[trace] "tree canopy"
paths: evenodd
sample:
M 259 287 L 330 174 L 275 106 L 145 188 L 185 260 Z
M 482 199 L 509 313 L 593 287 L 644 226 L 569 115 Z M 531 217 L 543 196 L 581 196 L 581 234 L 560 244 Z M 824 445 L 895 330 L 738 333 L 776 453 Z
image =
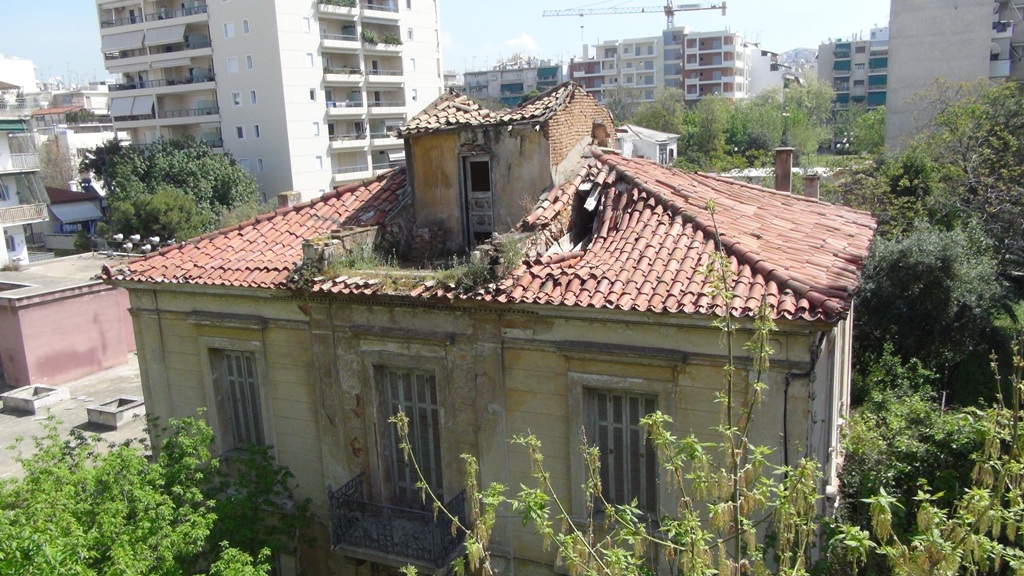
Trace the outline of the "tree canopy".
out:
M 190 137 L 176 140 L 160 140 L 147 146 L 125 146 L 115 139 L 88 152 L 80 167 L 91 172 L 104 181 L 108 190 L 111 215 L 110 225 L 112 232 L 169 238 L 185 238 L 213 229 L 222 213 L 242 205 L 257 203 L 258 189 L 254 179 L 229 155 L 216 153 L 208 144 Z M 161 216 L 166 208 L 168 217 Z

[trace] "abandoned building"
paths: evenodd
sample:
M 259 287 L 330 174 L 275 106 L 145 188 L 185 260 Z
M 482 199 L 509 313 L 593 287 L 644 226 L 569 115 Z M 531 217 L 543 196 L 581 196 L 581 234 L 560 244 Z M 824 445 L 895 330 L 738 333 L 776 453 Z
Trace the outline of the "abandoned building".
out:
M 103 273 L 104 280 L 129 291 L 147 407 L 159 418 L 186 417 L 204 407 L 221 453 L 265 443 L 294 472 L 300 495 L 312 498 L 318 518 L 318 546 L 280 560 L 284 573 L 299 566 L 311 574 L 374 574 L 411 563 L 425 573 L 443 573 L 462 540 L 423 506 L 387 418 L 400 410 L 412 415 L 409 434 L 428 483 L 457 514 L 465 511 L 461 453 L 479 458 L 483 483 L 531 484 L 527 451 L 508 442 L 513 435 L 531 432 L 542 441 L 552 482 L 576 516 L 584 515 L 582 429 L 603 450 L 620 450 L 601 471 L 607 498 L 614 503 L 635 499 L 645 511 L 674 510 L 669 489 L 638 424 L 638 417 L 657 409 L 672 416 L 678 433 L 712 441 L 721 416 L 715 401 L 725 361 L 720 330 L 711 321 L 729 311 L 740 324 L 739 339 L 749 338 L 755 313 L 766 303 L 776 324 L 767 394 L 751 435 L 755 443 L 771 446 L 779 464 L 810 455 L 822 464 L 822 495 L 837 483 L 839 428 L 849 399 L 852 301 L 875 224 L 869 215 L 809 198 L 703 174 L 686 173 L 645 160 L 623 158 L 607 148 L 615 134 L 611 116 L 578 86 L 568 82 L 511 111 L 487 111 L 456 92 L 445 94 L 403 128 L 408 166 L 292 206 L 286 193 L 276 212 L 179 244 Z M 504 574 L 542 574 L 555 572 L 555 554 L 511 514 L 499 518 L 490 546 Z M 701 267 L 720 245 L 731 261 L 731 301 L 716 299 Z M 713 199 L 718 234 L 705 208 Z M 743 374 L 752 368 L 746 357 L 738 365 Z

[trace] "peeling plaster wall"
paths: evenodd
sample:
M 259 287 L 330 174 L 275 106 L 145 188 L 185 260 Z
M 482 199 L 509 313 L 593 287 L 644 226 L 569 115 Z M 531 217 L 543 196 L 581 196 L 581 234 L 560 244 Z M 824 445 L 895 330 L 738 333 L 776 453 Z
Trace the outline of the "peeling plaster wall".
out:
M 445 248 L 450 251 L 463 251 L 464 207 L 462 203 L 462 158 L 472 151 L 489 155 L 493 196 L 494 225 L 496 232 L 510 231 L 535 203 L 542 191 L 552 184 L 551 156 L 548 144 L 542 132 L 527 126 L 516 126 L 444 131 L 411 138 L 412 163 L 412 180 L 417 228 L 439 226 L 444 230 Z
M 248 296 L 168 290 L 131 290 L 131 295 L 147 409 L 160 418 L 190 416 L 205 406 L 208 421 L 217 407 L 209 396 L 209 358 L 202 341 L 249 342 L 261 349 L 267 363 L 260 390 L 269 400 L 268 426 L 279 460 L 295 473 L 299 496 L 312 498 L 317 516 L 319 547 L 302 553 L 304 568 L 312 574 L 357 574 L 340 552 L 329 552 L 327 486 L 337 487 L 365 472 L 367 495 L 379 502 L 388 500 L 387 463 L 381 455 L 390 433 L 373 371 L 375 365 L 407 366 L 434 370 L 441 408 L 443 480 L 446 498 L 462 490 L 464 470 L 459 455 L 466 452 L 480 458 L 483 484 L 532 485 L 526 450 L 508 443 L 513 434 L 535 433 L 541 440 L 553 485 L 575 511 L 582 506 L 579 423 L 582 416 L 581 394 L 593 386 L 625 387 L 657 396 L 658 407 L 673 416 L 678 436 L 694 433 L 699 439 L 713 442 L 722 411 L 714 396 L 722 387 L 723 351 L 720 332 L 702 319 L 668 318 L 652 315 L 529 309 L 517 313 L 488 311 L 466 306 L 422 306 L 294 297 L 283 292 Z M 782 463 L 782 422 L 785 417 L 791 463 L 803 455 L 827 453 L 812 425 L 812 402 L 832 397 L 834 370 L 820 368 L 818 378 L 794 378 L 786 392 L 785 372 L 807 373 L 821 327 L 780 322 L 765 399 L 752 428 L 753 442 L 774 447 L 773 460 Z M 544 551 L 534 534 L 507 511 L 496 526 L 492 544 L 510 574 L 552 573 L 553 551 Z M 748 362 L 738 359 L 740 382 L 749 383 Z M 661 500 L 668 503 L 669 491 L 662 481 Z M 748 333 L 741 331 L 737 351 Z

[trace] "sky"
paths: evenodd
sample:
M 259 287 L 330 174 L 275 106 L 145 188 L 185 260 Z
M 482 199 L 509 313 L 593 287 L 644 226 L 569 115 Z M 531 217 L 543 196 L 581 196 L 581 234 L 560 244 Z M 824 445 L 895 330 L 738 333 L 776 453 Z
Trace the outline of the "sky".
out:
M 557 17 L 542 17 L 543 11 L 556 9 L 658 6 L 665 0 L 512 0 L 436 0 L 440 3 L 443 68 L 459 72 L 490 67 L 500 58 L 517 53 L 565 62 L 580 54 L 582 44 L 616 39 L 659 35 L 666 25 L 662 13 Z M 696 31 L 731 29 L 769 50 L 780 52 L 799 47 L 814 48 L 829 38 L 845 37 L 887 24 L 890 0 L 729 0 L 725 17 L 718 9 L 676 13 L 676 26 L 685 25 Z M 0 54 L 33 60 L 40 80 L 58 76 L 74 82 L 108 78 L 102 63 L 95 0 L 0 0 L 0 12 L 6 25 L 0 39 Z M 675 0 L 675 4 L 694 3 L 690 0 Z

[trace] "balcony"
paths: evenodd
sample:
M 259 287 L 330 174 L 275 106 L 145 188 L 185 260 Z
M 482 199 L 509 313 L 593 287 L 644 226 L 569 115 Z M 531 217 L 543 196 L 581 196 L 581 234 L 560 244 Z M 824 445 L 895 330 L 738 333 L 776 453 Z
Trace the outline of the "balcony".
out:
M 342 34 L 321 32 L 322 48 L 325 50 L 332 50 L 355 51 L 360 48 L 360 44 L 358 36 L 351 34 Z
M 994 40 L 1011 38 L 1013 36 L 1014 22 L 1006 20 L 1008 21 L 996 21 L 992 23 L 992 34 L 991 38 Z
M 166 110 L 161 110 L 157 116 L 162 119 L 177 119 L 219 115 L 219 107 L 213 106 L 207 107 L 193 108 L 188 109 Z
M 0 118 L 21 118 L 30 117 L 40 106 L 35 104 L 23 103 L 11 103 L 0 101 Z
M 0 155 L 0 174 L 25 172 L 39 170 L 40 166 L 39 153 L 20 153 L 18 154 L 8 154 Z
M 49 220 L 46 203 L 39 203 L 37 204 L 31 204 L 19 205 L 7 208 L 0 208 L 0 226 L 6 226 L 25 225 Z
M 142 23 L 159 21 L 203 14 L 207 14 L 207 5 L 197 6 L 167 10 L 146 14 L 144 18 L 139 16 L 102 20 L 100 23 L 102 29 Z
M 384 560 L 395 566 L 402 566 L 410 563 L 429 572 L 444 573 L 450 563 L 461 551 L 465 534 L 457 530 L 450 519 L 443 514 L 436 515 L 431 511 L 406 509 L 367 502 L 363 490 L 363 473 L 337 490 L 328 492 L 330 510 L 332 547 L 356 558 L 379 561 Z M 464 526 L 468 525 L 466 513 L 465 493 L 461 492 L 444 506 Z
M 400 84 L 404 82 L 403 71 L 399 69 L 397 70 L 372 69 L 368 71 L 367 79 L 370 83 L 379 84 Z
M 116 84 L 110 86 L 109 91 L 113 92 L 118 91 L 133 90 L 153 88 L 159 88 L 175 86 L 183 86 L 195 84 L 200 84 L 215 81 L 215 76 L 211 74 L 203 76 L 189 77 L 171 78 L 148 80 L 140 82 L 132 82 Z
M 330 149 L 335 150 L 365 149 L 367 145 L 366 133 L 351 133 L 349 134 L 342 134 L 330 136 Z
M 405 104 L 403 101 L 395 100 L 379 100 L 368 103 L 371 113 L 387 114 L 396 113 L 405 113 Z
M 367 2 L 363 5 L 363 14 L 364 18 L 371 18 L 381 20 L 396 21 L 400 18 L 397 4 L 388 2 L 383 2 L 379 1 Z
M 366 112 L 365 107 L 362 101 L 326 101 L 327 113 L 329 117 L 360 117 Z
M 989 78 L 1001 78 L 1009 76 L 1011 67 L 1011 60 L 996 60 L 994 61 L 990 61 L 989 72 Z

